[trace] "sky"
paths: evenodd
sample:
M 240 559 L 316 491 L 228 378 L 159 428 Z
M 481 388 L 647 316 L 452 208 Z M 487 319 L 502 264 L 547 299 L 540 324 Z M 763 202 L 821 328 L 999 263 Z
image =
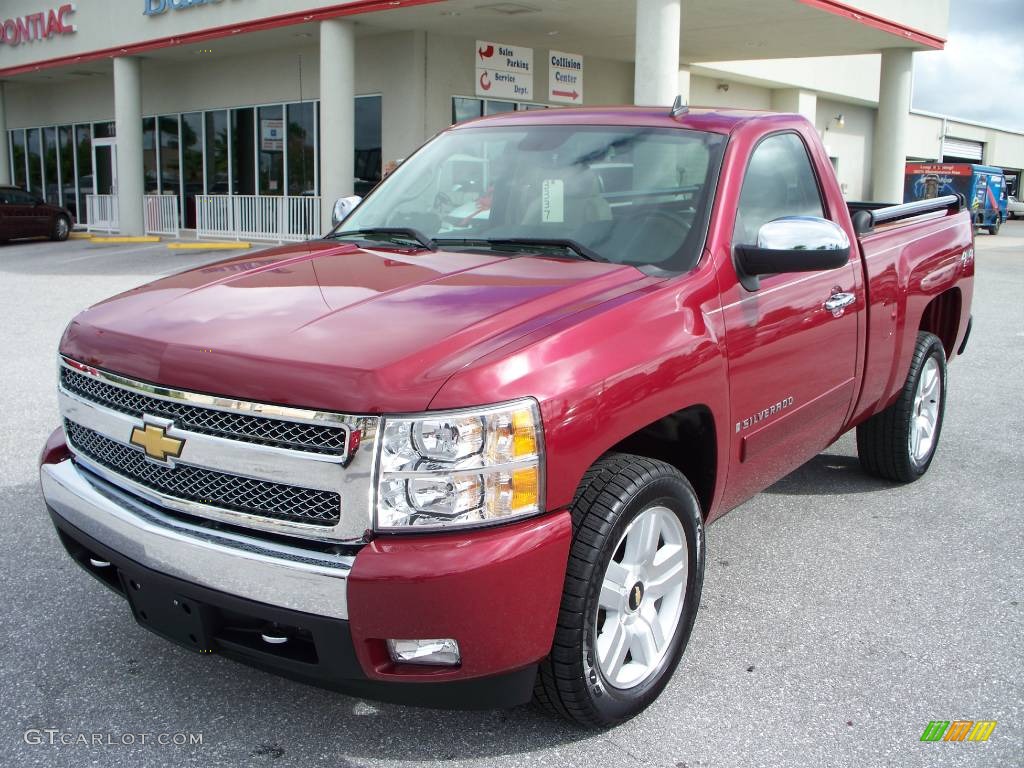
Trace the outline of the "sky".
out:
M 949 30 L 945 50 L 938 52 L 923 52 L 914 54 L 914 78 L 913 107 L 1024 132 L 1024 0 L 950 0 Z

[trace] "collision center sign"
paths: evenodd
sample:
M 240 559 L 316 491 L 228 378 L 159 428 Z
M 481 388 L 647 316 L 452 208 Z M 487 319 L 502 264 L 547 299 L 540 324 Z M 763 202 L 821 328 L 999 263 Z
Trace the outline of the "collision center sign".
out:
M 474 55 L 476 66 L 476 80 L 475 91 L 477 96 L 519 100 L 533 100 L 533 48 L 506 45 L 493 42 L 477 40 Z
M 68 18 L 75 10 L 74 3 L 67 3 L 57 7 L 0 21 L 0 45 L 16 46 L 27 43 L 47 40 L 55 36 L 76 33 L 76 27 Z
M 572 104 L 583 104 L 583 59 L 581 55 L 551 50 L 549 54 L 549 84 L 548 101 Z

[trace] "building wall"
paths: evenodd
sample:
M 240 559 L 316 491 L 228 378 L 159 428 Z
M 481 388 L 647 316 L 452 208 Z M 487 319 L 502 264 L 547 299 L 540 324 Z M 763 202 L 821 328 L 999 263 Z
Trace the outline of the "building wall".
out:
M 828 152 L 829 156 L 837 159 L 837 176 L 845 198 L 849 200 L 869 200 L 871 195 L 871 160 L 873 152 L 875 109 L 826 99 L 819 97 L 817 101 L 817 115 L 815 124 Z M 842 113 L 844 123 L 843 127 L 837 126 L 835 117 Z
M 984 162 L 991 165 L 1020 170 L 1024 165 L 1024 133 L 1008 131 L 952 119 L 947 119 L 946 124 L 946 137 L 956 138 L 980 142 L 984 144 Z M 913 112 L 910 121 L 910 140 L 908 152 L 911 156 L 934 160 L 938 160 L 940 156 L 943 121 L 942 117 Z

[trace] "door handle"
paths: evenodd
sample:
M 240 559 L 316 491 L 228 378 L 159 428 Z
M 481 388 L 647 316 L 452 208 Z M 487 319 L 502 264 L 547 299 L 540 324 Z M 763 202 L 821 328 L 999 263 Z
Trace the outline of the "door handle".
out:
M 835 312 L 843 309 L 853 304 L 856 300 L 855 294 L 847 292 L 838 292 L 831 295 L 829 299 L 824 302 L 824 309 L 831 312 Z

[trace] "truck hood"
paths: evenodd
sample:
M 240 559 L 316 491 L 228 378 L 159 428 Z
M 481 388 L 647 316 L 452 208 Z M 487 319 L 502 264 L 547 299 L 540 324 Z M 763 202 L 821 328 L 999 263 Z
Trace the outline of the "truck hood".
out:
M 61 353 L 87 364 L 162 385 L 244 399 L 355 413 L 422 411 L 448 377 L 475 359 L 555 320 L 653 282 L 634 267 L 526 255 L 513 258 L 477 253 L 358 247 L 349 243 L 312 241 L 204 266 L 133 289 L 85 310 L 71 322 L 61 342 Z

